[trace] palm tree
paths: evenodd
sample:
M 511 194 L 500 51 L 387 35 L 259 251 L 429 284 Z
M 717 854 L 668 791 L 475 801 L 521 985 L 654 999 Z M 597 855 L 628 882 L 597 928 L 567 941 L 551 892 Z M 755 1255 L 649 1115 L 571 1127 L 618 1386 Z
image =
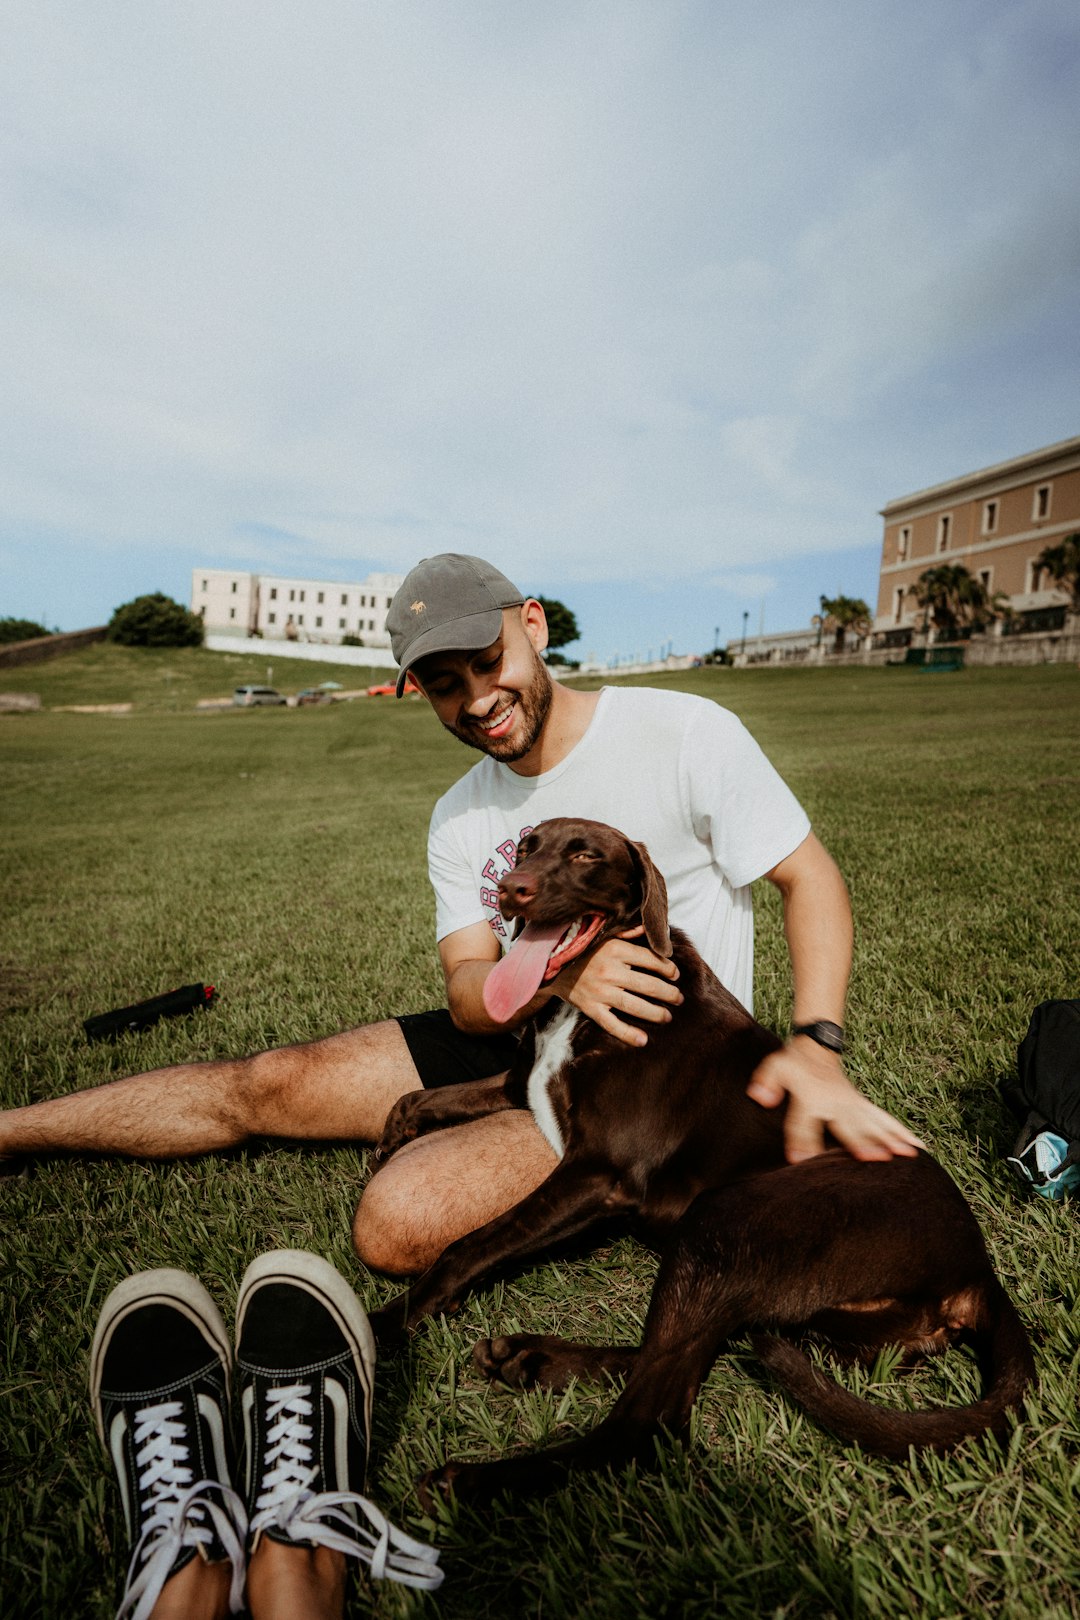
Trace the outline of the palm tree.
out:
M 812 621 L 821 631 L 825 629 L 831 630 L 834 636 L 834 652 L 841 653 L 844 649 L 846 633 L 849 629 L 860 635 L 867 634 L 873 625 L 869 606 L 861 599 L 851 598 L 841 594 L 834 598 L 820 597 L 821 614 L 813 617 Z
M 998 598 L 992 599 L 983 581 L 973 575 L 961 564 L 943 564 L 925 570 L 910 589 L 925 615 L 924 627 L 930 625 L 947 639 L 957 634 L 960 629 L 984 625 L 996 618 L 1003 610 Z
M 1036 560 L 1036 568 L 1047 571 L 1056 586 L 1066 591 L 1070 598 L 1068 610 L 1070 614 L 1080 614 L 1080 531 L 1067 537 L 1058 544 L 1044 548 Z

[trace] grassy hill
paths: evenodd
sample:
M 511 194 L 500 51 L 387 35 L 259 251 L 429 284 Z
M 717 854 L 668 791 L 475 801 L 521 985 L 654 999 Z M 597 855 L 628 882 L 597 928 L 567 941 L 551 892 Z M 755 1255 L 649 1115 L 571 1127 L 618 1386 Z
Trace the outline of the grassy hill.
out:
M 286 695 L 332 679 L 352 690 L 387 678 L 387 671 L 353 665 L 274 657 L 272 645 L 263 653 L 221 653 L 202 648 L 145 649 L 102 642 L 39 664 L 0 669 L 0 691 L 38 693 L 45 708 L 73 704 L 110 704 L 132 702 L 139 709 L 157 712 L 180 712 L 192 709 L 199 700 L 229 698 L 234 688 L 246 684 L 270 684 Z

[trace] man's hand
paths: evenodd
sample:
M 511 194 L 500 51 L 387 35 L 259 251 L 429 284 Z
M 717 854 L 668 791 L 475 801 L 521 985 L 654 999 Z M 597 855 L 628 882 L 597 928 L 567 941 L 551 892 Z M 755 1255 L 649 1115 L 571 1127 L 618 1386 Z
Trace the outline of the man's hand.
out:
M 608 1033 L 629 1045 L 642 1046 L 648 1043 L 645 1031 L 623 1021 L 619 1014 L 629 1015 L 655 1024 L 671 1021 L 671 1009 L 681 1004 L 683 998 L 675 983 L 679 973 L 673 961 L 658 956 L 647 947 L 632 943 L 644 935 L 644 928 L 638 927 L 604 942 L 594 952 L 562 969 L 549 988 L 560 998 L 573 1004 Z
M 775 1107 L 787 1096 L 790 1104 L 784 1121 L 786 1157 L 793 1164 L 813 1157 L 825 1150 L 825 1129 L 855 1157 L 864 1160 L 887 1160 L 894 1155 L 913 1156 L 924 1144 L 909 1130 L 866 1098 L 848 1081 L 838 1056 L 805 1036 L 795 1036 L 782 1050 L 772 1053 L 757 1067 L 746 1093 L 763 1107 Z

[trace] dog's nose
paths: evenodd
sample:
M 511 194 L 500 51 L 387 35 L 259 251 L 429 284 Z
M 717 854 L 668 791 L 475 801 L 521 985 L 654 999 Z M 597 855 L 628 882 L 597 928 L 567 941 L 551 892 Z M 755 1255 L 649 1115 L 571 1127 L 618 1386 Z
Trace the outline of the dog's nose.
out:
M 513 872 L 502 879 L 499 886 L 502 899 L 520 905 L 526 905 L 536 898 L 537 888 L 535 879 L 527 874 Z

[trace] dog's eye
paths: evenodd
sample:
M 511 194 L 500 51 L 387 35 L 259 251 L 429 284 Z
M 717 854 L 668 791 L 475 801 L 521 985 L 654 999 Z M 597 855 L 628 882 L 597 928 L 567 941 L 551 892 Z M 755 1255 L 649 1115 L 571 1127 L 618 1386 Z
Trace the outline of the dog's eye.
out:
M 596 862 L 602 859 L 600 855 L 591 851 L 577 851 L 570 855 L 569 859 L 573 861 L 588 862 Z

